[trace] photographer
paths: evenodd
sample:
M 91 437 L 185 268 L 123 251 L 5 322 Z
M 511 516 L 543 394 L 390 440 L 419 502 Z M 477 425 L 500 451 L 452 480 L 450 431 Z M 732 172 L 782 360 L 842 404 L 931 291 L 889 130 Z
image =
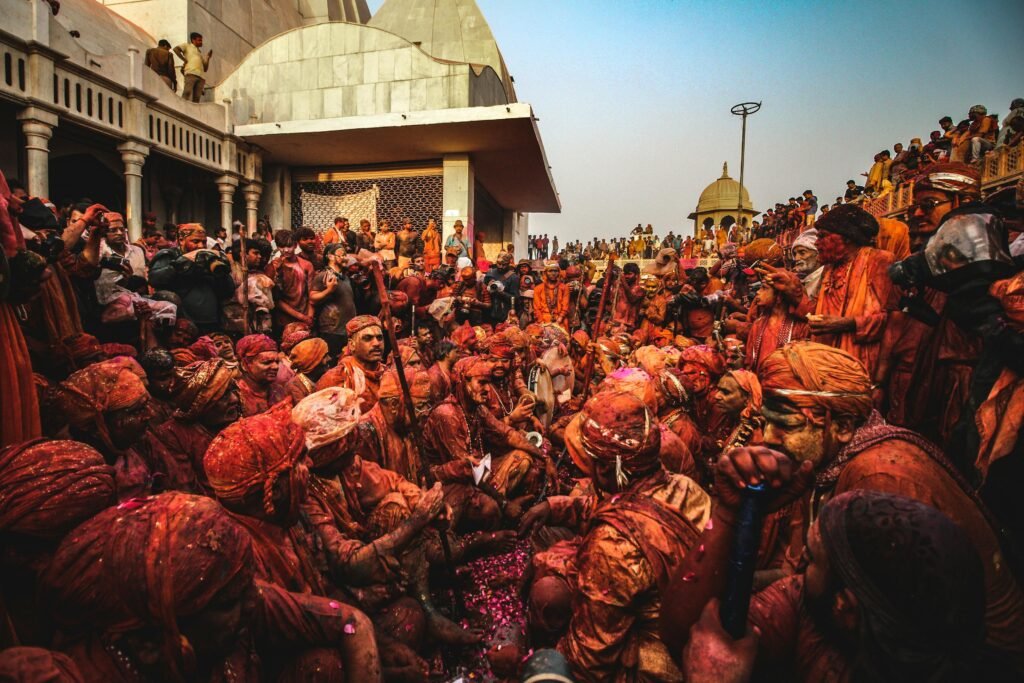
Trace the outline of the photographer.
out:
M 506 321 L 512 308 L 513 297 L 518 298 L 520 294 L 519 285 L 519 276 L 513 267 L 513 259 L 512 254 L 503 251 L 498 254 L 496 261 L 487 272 L 484 277 L 484 282 L 491 296 L 491 308 L 490 313 L 492 322 L 498 324 Z
M 177 294 L 183 302 L 178 315 L 188 318 L 204 333 L 214 331 L 220 328 L 221 301 L 231 296 L 235 289 L 228 260 L 218 252 L 206 249 L 206 232 L 202 225 L 194 223 L 180 225 L 178 229 L 178 246 L 163 250 L 154 257 L 150 270 L 150 282 L 155 288 L 169 290 Z

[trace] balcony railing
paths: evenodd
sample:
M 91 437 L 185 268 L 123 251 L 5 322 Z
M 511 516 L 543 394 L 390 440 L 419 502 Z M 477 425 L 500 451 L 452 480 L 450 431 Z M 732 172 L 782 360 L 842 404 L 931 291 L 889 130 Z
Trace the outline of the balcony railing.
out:
M 988 153 L 983 160 L 981 172 L 982 190 L 988 190 L 1014 183 L 1024 176 L 1024 141 L 1014 146 L 1003 146 Z

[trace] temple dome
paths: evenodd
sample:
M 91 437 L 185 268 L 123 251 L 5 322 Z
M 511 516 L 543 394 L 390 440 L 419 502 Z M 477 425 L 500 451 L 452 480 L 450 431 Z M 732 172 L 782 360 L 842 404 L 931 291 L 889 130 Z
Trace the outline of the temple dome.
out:
M 739 182 L 728 175 L 727 163 L 723 163 L 723 169 L 722 176 L 707 186 L 700 195 L 695 214 L 724 210 L 736 210 L 741 189 Z M 742 208 L 746 210 L 752 210 L 753 206 L 746 188 L 742 188 Z

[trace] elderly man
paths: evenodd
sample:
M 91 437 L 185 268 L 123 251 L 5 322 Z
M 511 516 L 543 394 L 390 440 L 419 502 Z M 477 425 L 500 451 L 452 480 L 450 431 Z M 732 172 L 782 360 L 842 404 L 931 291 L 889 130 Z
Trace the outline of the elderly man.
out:
M 172 291 L 181 298 L 179 313 L 193 322 L 203 333 L 221 329 L 221 303 L 233 295 L 235 286 L 228 261 L 219 253 L 206 248 L 207 240 L 206 232 L 202 225 L 194 223 L 178 226 L 178 246 L 162 250 L 153 258 L 149 272 L 151 285 L 155 288 Z
M 176 371 L 172 400 L 177 409 L 168 420 L 149 429 L 142 442 L 142 448 L 151 461 L 161 462 L 167 475 L 166 489 L 206 494 L 209 490 L 202 464 L 206 450 L 215 435 L 242 416 L 242 407 L 239 390 L 235 382 L 235 370 L 221 358 L 191 364 Z
M 533 290 L 534 295 L 533 299 L 534 321 L 540 324 L 554 323 L 568 329 L 569 300 L 569 289 L 568 285 L 560 281 L 560 272 L 557 261 L 549 261 L 545 264 L 543 279 Z
M 820 290 L 821 280 L 824 266 L 819 263 L 817 246 L 818 232 L 813 228 L 802 232 L 793 242 L 791 246 L 794 263 L 793 270 L 800 278 L 807 296 L 812 300 L 816 299 Z
M 280 366 L 280 356 L 276 342 L 265 335 L 255 334 L 241 338 L 236 345 L 236 355 L 239 360 L 241 375 L 237 382 L 241 400 L 242 416 L 249 417 L 266 411 L 272 406 L 287 397 L 287 388 L 277 382 Z
M 772 473 L 799 463 L 811 462 L 815 485 L 796 512 L 806 534 L 809 520 L 816 518 L 822 501 L 850 490 L 865 489 L 908 496 L 941 510 L 967 532 L 984 564 L 987 601 L 986 616 L 988 643 L 1014 652 L 1019 662 L 1024 660 L 1024 596 L 1000 550 L 999 532 L 989 520 L 975 496 L 937 447 L 913 432 L 886 424 L 872 406 L 872 382 L 861 363 L 844 351 L 812 342 L 797 342 L 775 352 L 762 366 L 761 381 L 764 394 L 764 449 L 731 451 L 718 466 L 736 485 L 772 478 Z M 796 560 L 806 537 L 795 534 L 789 557 Z
M 316 384 L 317 390 L 335 386 L 344 387 L 354 390 L 360 397 L 360 410 L 364 413 L 369 412 L 377 401 L 381 379 L 387 368 L 383 363 L 384 339 L 382 323 L 378 317 L 369 315 L 362 315 L 351 319 L 346 326 L 348 353 L 339 360 L 337 366 L 327 371 Z
M 520 530 L 525 535 L 541 522 L 580 529 L 585 531 L 579 546 L 564 544 L 535 560 L 536 572 L 530 595 L 532 627 L 550 633 L 567 622 L 567 629 L 557 648 L 567 657 L 577 681 L 682 681 L 682 677 L 655 631 L 662 606 L 659 590 L 687 554 L 696 547 L 699 536 L 711 514 L 711 499 L 694 481 L 683 475 L 669 474 L 659 460 L 662 432 L 655 417 L 643 401 L 628 391 L 610 391 L 591 398 L 584 407 L 574 457 L 591 477 L 598 496 L 555 496 L 528 511 Z M 575 552 L 560 561 L 550 561 L 574 548 Z
M 812 337 L 817 341 L 839 348 L 857 357 L 873 375 L 879 364 L 882 337 L 889 311 L 895 306 L 895 291 L 887 270 L 894 261 L 892 254 L 872 247 L 878 231 L 878 224 L 872 215 L 856 205 L 843 204 L 816 222 L 818 232 L 817 247 L 820 262 L 824 265 L 821 288 L 815 304 L 814 314 L 807 315 Z

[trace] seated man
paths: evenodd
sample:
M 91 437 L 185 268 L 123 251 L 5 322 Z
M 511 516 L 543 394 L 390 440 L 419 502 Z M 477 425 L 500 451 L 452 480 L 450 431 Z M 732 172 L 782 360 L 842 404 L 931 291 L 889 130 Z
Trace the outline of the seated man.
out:
M 480 357 L 472 356 L 456 362 L 452 374 L 455 392 L 431 412 L 423 427 L 425 452 L 423 456 L 430 467 L 432 475 L 445 485 L 446 500 L 454 510 L 456 525 L 464 519 L 468 525 L 491 527 L 497 524 L 512 495 L 523 493 L 534 458 L 543 458 L 543 452 L 529 442 L 522 433 L 503 423 L 486 409 L 488 386 L 492 380 L 492 366 Z M 516 505 L 508 514 L 517 517 Z
M 764 476 L 765 468 L 783 467 L 783 461 L 812 462 L 815 485 L 795 512 L 805 534 L 811 520 L 818 516 L 821 501 L 849 490 L 866 489 L 908 496 L 941 510 L 967 531 L 984 563 L 987 639 L 991 645 L 1012 651 L 1019 662 L 1024 660 L 1024 596 L 1002 555 L 998 532 L 970 490 L 937 447 L 913 432 L 886 424 L 872 406 L 872 382 L 859 361 L 841 350 L 811 342 L 796 342 L 773 353 L 762 367 L 761 380 L 764 393 L 765 447 L 770 448 L 753 459 L 738 450 L 724 456 L 732 465 L 737 480 L 749 482 Z M 793 563 L 801 555 L 805 537 L 796 532 L 787 558 Z
M 287 396 L 286 387 L 277 382 L 280 366 L 280 356 L 277 345 L 273 340 L 265 335 L 254 334 L 244 337 L 237 342 L 236 349 L 241 375 L 237 382 L 241 399 L 242 415 L 246 417 L 262 413 Z
M 387 368 L 383 363 L 384 339 L 382 322 L 376 316 L 361 315 L 350 319 L 346 326 L 346 332 L 348 337 L 347 352 L 339 361 L 337 365 L 325 373 L 316 384 L 316 390 L 337 386 L 351 389 L 360 395 L 360 410 L 364 413 L 369 412 L 377 401 L 381 379 Z
M 169 419 L 148 429 L 141 446 L 150 460 L 161 463 L 167 476 L 164 488 L 195 493 L 208 493 L 209 488 L 202 465 L 206 450 L 216 434 L 242 416 L 240 395 L 235 380 L 235 371 L 221 358 L 191 364 L 176 371 L 172 401 L 177 409 Z
M 203 332 L 215 331 L 221 328 L 221 316 L 222 302 L 231 297 L 235 290 L 229 262 L 221 253 L 208 249 L 206 231 L 201 224 L 191 223 L 178 226 L 178 246 L 162 250 L 153 258 L 149 271 L 150 283 L 154 289 L 174 291 L 181 299 L 179 314 L 189 319 Z
M 522 534 L 543 522 L 586 530 L 582 540 L 571 557 L 538 556 L 530 609 L 534 628 L 550 632 L 567 623 L 567 629 L 557 648 L 567 657 L 577 681 L 678 681 L 683 680 L 663 643 L 655 634 L 662 604 L 658 589 L 693 548 L 711 513 L 711 499 L 691 478 L 665 472 L 659 460 L 662 433 L 645 403 L 628 391 L 612 391 L 590 399 L 584 407 L 579 437 L 588 470 L 599 496 L 555 496 L 533 509 L 523 518 Z

